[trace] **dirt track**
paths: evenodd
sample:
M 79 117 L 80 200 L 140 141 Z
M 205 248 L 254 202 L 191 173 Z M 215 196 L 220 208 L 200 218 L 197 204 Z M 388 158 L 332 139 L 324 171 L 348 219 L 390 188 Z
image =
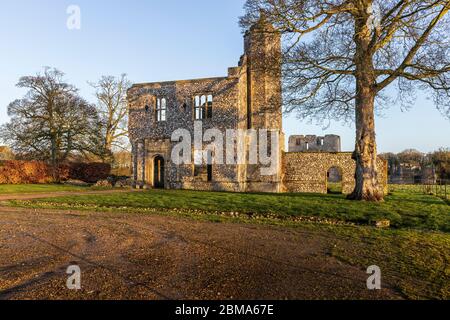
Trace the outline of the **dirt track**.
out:
M 329 255 L 330 251 L 336 240 L 332 234 L 293 229 L 263 226 L 200 222 L 187 219 L 151 215 L 77 212 L 4 208 L 0 208 L 0 299 L 348 299 L 353 298 L 362 299 L 398 299 L 402 297 L 389 288 L 375 292 L 366 289 L 366 274 L 363 267 L 357 268 L 341 263 Z M 82 291 L 71 291 L 66 288 L 66 270 L 69 265 L 79 265 L 82 272 Z

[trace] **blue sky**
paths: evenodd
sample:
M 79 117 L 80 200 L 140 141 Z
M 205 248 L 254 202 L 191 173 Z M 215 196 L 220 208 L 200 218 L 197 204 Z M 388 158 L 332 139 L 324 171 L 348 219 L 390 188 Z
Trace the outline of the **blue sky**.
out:
M 86 81 L 96 81 L 101 75 L 119 75 L 126 72 L 132 82 L 145 82 L 218 76 L 226 75 L 228 67 L 236 65 L 243 50 L 242 34 L 238 24 L 238 18 L 243 12 L 243 0 L 128 0 L 97 0 L 93 1 L 77 0 L 17 0 L 2 2 L 0 6 L 0 123 L 7 121 L 6 106 L 13 100 L 22 96 L 24 92 L 14 86 L 21 76 L 34 74 L 46 66 L 55 67 L 65 72 L 67 81 L 78 87 L 85 98 L 94 102 L 92 91 Z M 408 148 L 415 148 L 427 152 L 443 147 L 450 147 L 450 121 L 442 117 L 432 103 L 420 96 L 415 106 L 409 112 L 402 112 L 398 106 L 392 106 L 382 118 L 377 118 L 377 138 L 380 152 L 392 151 L 398 152 Z M 307 120 L 300 121 L 292 114 L 284 118 L 285 135 L 298 134 L 323 134 L 334 133 L 342 136 L 344 150 L 352 150 L 354 145 L 354 126 L 335 122 L 324 132 L 322 126 L 309 125 Z M 66 12 L 68 5 L 78 5 L 81 10 L 81 30 L 68 30 L 66 26 L 68 16 Z

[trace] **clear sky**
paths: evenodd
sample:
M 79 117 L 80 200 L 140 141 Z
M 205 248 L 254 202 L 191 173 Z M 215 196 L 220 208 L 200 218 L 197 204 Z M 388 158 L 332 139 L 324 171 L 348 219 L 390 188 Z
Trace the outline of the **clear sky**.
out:
M 43 66 L 53 66 L 65 72 L 67 81 L 78 87 L 85 98 L 94 103 L 92 90 L 86 81 L 94 81 L 102 75 L 119 75 L 126 72 L 132 82 L 145 82 L 218 76 L 225 76 L 229 67 L 237 65 L 239 58 L 243 51 L 243 43 L 241 31 L 238 25 L 238 18 L 243 12 L 243 0 L 97 0 L 93 1 L 81 0 L 17 0 L 0 2 L 0 123 L 7 121 L 6 108 L 9 102 L 21 97 L 24 92 L 14 86 L 20 77 L 41 71 Z M 377 118 L 377 137 L 380 152 L 392 151 L 398 152 L 408 148 L 414 148 L 427 152 L 443 147 L 450 147 L 450 121 L 443 118 L 430 102 L 421 97 L 414 108 L 407 112 L 402 112 L 398 106 L 393 106 L 381 117 Z M 284 127 L 287 136 L 294 134 L 338 134 L 342 136 L 344 150 L 352 150 L 354 145 L 354 126 L 334 123 L 324 132 L 323 126 L 309 125 L 306 120 L 299 121 L 294 114 L 285 117 Z M 68 15 L 66 11 L 69 5 L 78 5 L 81 10 L 81 30 L 69 30 L 66 25 Z

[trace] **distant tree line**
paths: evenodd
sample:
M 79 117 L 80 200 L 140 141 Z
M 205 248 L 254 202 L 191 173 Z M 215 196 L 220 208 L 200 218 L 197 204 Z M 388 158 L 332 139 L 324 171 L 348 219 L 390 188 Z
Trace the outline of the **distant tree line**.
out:
M 423 153 L 417 150 L 409 149 L 396 154 L 394 153 L 387 153 L 381 154 L 381 157 L 388 161 L 388 170 L 389 176 L 401 175 L 402 170 L 407 169 L 413 172 L 419 173 L 423 172 L 425 168 L 429 168 L 433 169 L 438 179 L 450 179 L 450 149 L 442 148 L 440 150 L 429 153 Z
M 59 169 L 63 163 L 74 160 L 79 161 L 100 161 L 113 165 L 114 159 L 112 155 L 115 149 L 125 150 L 128 146 L 127 137 L 127 110 L 126 93 L 130 84 L 125 75 L 119 77 L 105 76 L 95 83 L 91 83 L 97 98 L 97 104 L 91 104 L 81 97 L 77 88 L 64 80 L 64 74 L 56 69 L 46 67 L 42 72 L 32 76 L 23 76 L 16 86 L 27 90 L 26 94 L 21 98 L 10 103 L 7 108 L 10 121 L 0 127 L 0 140 L 9 146 L 17 159 L 24 160 L 40 160 L 51 164 L 53 181 L 60 182 Z

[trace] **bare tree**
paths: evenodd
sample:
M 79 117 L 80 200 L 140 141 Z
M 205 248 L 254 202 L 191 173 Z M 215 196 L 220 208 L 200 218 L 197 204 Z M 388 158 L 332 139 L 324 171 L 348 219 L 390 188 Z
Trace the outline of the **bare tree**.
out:
M 300 117 L 314 117 L 324 120 L 332 118 L 356 121 L 356 139 L 354 155 L 357 165 L 356 174 L 356 187 L 350 199 L 377 201 L 383 199 L 383 192 L 378 179 L 377 152 L 374 116 L 376 109 L 398 101 L 406 108 L 414 102 L 416 89 L 432 96 L 436 105 L 446 116 L 450 116 L 450 25 L 447 13 L 450 8 L 450 0 L 253 0 L 247 0 L 245 7 L 247 13 L 241 20 L 241 25 L 246 28 L 257 20 L 261 12 L 284 35 L 285 43 L 283 51 L 286 104 L 287 111 L 297 110 Z
M 27 93 L 24 98 L 15 101 L 9 104 L 8 113 L 11 118 L 10 122 L 2 126 L 0 132 L 1 138 L 11 146 L 15 154 L 20 158 L 49 161 L 52 166 L 54 182 L 59 182 L 59 167 L 73 152 L 84 153 L 95 153 L 98 145 L 98 139 L 97 134 L 99 126 L 99 121 L 95 107 L 89 104 L 83 99 L 77 95 L 77 89 L 63 81 L 63 73 L 55 69 L 45 68 L 43 73 L 31 76 L 22 77 L 17 85 L 18 87 L 28 89 Z
M 14 160 L 15 157 L 11 149 L 7 146 L 0 146 L 0 161 L 10 160 Z
M 104 76 L 96 83 L 91 84 L 92 87 L 96 89 L 95 95 L 96 95 L 98 102 L 97 107 L 101 117 L 102 123 L 103 151 L 104 159 L 111 163 L 114 159 L 112 155 L 114 148 L 124 149 L 127 144 L 126 139 L 128 137 L 127 122 L 128 109 L 126 95 L 127 97 L 127 91 L 131 84 L 128 80 L 125 74 L 124 74 L 117 78 L 112 76 Z
M 437 172 L 438 175 L 440 179 L 450 179 L 450 148 L 441 148 L 440 150 L 436 151 L 430 155 L 432 163 L 433 163 L 436 168 Z

